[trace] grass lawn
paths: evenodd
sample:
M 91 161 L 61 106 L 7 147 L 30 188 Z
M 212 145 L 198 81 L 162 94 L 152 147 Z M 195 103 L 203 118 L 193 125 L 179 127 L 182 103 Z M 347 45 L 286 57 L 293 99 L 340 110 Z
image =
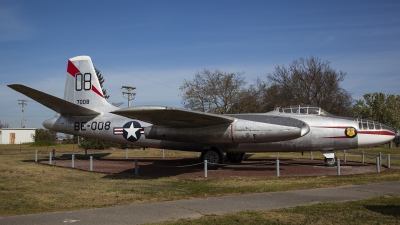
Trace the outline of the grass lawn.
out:
M 187 224 L 210 224 L 214 225 L 269 224 L 284 224 L 291 225 L 308 224 L 306 225 L 319 224 L 323 225 L 348 224 L 362 225 L 369 224 L 400 224 L 400 195 L 394 196 L 384 196 L 376 198 L 363 200 L 337 203 L 321 203 L 309 206 L 299 206 L 291 208 L 265 211 L 247 211 L 219 216 L 215 215 L 208 216 L 204 216 L 198 219 L 190 220 L 181 220 L 172 222 L 156 223 L 165 225 L 170 224 L 184 225 Z
M 349 176 L 336 176 L 293 178 L 241 178 L 207 179 L 203 178 L 189 179 L 182 179 L 165 177 L 156 179 L 123 174 L 110 178 L 104 174 L 47 166 L 33 162 L 35 149 L 39 151 L 39 159 L 48 157 L 49 153 L 54 147 L 58 153 L 84 152 L 71 145 L 63 145 L 51 147 L 32 147 L 25 145 L 0 145 L 0 216 L 6 216 L 36 213 L 74 210 L 122 205 L 144 202 L 150 202 L 227 195 L 235 195 L 247 193 L 258 193 L 263 192 L 340 186 L 345 185 L 373 183 L 400 180 L 400 170 L 394 169 L 384 173 Z M 129 157 L 161 157 L 162 153 L 161 149 L 129 149 Z M 197 153 L 174 151 L 166 151 L 166 157 L 196 157 Z M 298 153 L 281 153 L 279 157 L 309 158 L 309 153 L 302 155 Z M 396 148 L 391 149 L 382 148 L 378 149 L 365 149 L 365 151 L 385 151 L 394 156 L 399 155 Z M 108 157 L 125 157 L 125 150 L 104 150 L 112 154 Z M 276 153 L 259 153 L 251 157 L 276 157 Z M 314 158 L 321 157 L 319 153 L 315 153 Z

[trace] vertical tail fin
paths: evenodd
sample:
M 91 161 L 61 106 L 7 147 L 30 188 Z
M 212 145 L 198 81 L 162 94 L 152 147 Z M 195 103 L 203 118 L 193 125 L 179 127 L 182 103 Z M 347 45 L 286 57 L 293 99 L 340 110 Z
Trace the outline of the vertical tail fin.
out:
M 80 105 L 84 107 L 99 111 L 109 110 L 115 107 L 108 103 L 104 97 L 101 86 L 97 77 L 91 58 L 88 56 L 78 56 L 68 60 L 64 99 L 72 103 Z

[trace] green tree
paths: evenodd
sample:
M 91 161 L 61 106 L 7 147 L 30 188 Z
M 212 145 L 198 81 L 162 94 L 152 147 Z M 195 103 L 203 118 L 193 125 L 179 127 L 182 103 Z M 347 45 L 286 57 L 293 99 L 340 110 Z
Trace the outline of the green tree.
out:
M 101 150 L 113 147 L 114 143 L 114 142 L 107 141 L 94 138 L 84 137 L 82 137 L 80 142 L 79 147 L 85 149 L 96 149 Z
M 56 132 L 50 130 L 44 129 L 36 129 L 34 137 L 34 145 L 39 146 L 51 145 L 55 145 L 56 143 L 55 144 L 56 136 L 57 138 Z
M 379 93 L 369 93 L 363 95 L 363 99 L 356 100 L 356 102 L 352 108 L 352 113 L 353 111 L 354 116 L 371 120 L 377 121 L 387 125 L 395 129 L 396 130 L 400 129 L 400 95 L 387 94 Z
M 105 99 L 108 99 L 109 98 L 109 94 L 108 96 L 105 88 L 103 88 L 103 84 L 105 80 L 100 72 L 96 67 L 95 70 L 95 71 L 99 81 L 100 85 L 102 89 L 103 94 Z
M 102 150 L 112 148 L 117 148 L 121 149 L 128 148 L 138 148 L 136 147 L 138 146 L 121 143 L 104 140 L 93 138 L 85 137 L 81 137 L 80 139 L 79 146 L 80 148 L 85 149 L 95 149 Z

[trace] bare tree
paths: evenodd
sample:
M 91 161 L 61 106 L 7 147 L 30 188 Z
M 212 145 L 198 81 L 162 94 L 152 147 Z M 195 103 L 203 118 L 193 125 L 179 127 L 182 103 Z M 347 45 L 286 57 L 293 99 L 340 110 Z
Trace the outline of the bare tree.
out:
M 2 123 L 0 120 L 0 128 L 9 128 L 9 124 L 7 123 Z
M 266 96 L 267 84 L 259 78 L 254 82 L 256 83 L 249 85 L 249 87 L 248 88 L 244 88 L 240 91 L 239 98 L 238 102 L 232 106 L 230 111 L 228 112 L 231 113 L 261 113 L 266 112 L 267 106 L 267 105 L 269 101 L 264 98 Z
M 240 94 L 246 84 L 243 76 L 244 72 L 232 73 L 224 72 L 217 70 L 209 70 L 205 69 L 202 71 L 196 73 L 192 81 L 184 80 L 183 84 L 180 88 L 183 93 L 182 100 L 185 108 L 204 112 L 208 112 L 220 114 L 231 113 L 234 105 L 239 103 L 241 98 Z
M 311 58 L 307 59 L 301 58 L 292 62 L 289 66 L 290 67 L 280 66 L 275 67 L 275 71 L 267 75 L 270 86 L 267 92 L 268 97 L 274 100 L 270 103 L 275 106 L 280 106 L 300 104 L 315 105 L 319 106 L 336 115 L 346 116 L 350 115 L 350 110 L 353 100 L 351 94 L 345 90 L 339 84 L 344 80 L 346 73 L 341 71 L 338 72 L 330 67 L 330 62 L 327 61 L 323 62 L 319 59 L 312 56 Z

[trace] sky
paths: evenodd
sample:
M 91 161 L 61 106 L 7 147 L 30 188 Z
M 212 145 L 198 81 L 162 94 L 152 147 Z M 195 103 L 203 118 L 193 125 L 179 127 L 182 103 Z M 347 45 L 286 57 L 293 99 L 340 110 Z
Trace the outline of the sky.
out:
M 66 1 L 40 0 L 0 0 L 0 121 L 14 128 L 21 127 L 22 107 L 17 100 L 28 100 L 24 110 L 24 127 L 42 128 L 43 121 L 54 116 L 55 112 L 7 87 L 8 84 L 23 84 L 58 97 L 63 98 L 68 59 L 80 55 L 87 55 L 91 57 L 96 68 L 100 70 L 105 80 L 103 86 L 110 95 L 109 103 L 123 102 L 122 107 L 127 107 L 127 101 L 122 95 L 121 86 L 136 86 L 136 96 L 130 105 L 160 105 L 182 108 L 180 87 L 184 80 L 192 80 L 196 72 L 206 69 L 217 69 L 231 73 L 242 72 L 249 85 L 259 77 L 266 82 L 266 74 L 273 73 L 276 66 L 287 66 L 295 60 L 313 56 L 330 63 L 331 68 L 348 73 L 340 86 L 352 94 L 354 99 L 361 99 L 365 93 L 381 92 L 387 94 L 400 95 L 400 1 L 279 1 L 211 0 L 172 1 L 73 0 Z

